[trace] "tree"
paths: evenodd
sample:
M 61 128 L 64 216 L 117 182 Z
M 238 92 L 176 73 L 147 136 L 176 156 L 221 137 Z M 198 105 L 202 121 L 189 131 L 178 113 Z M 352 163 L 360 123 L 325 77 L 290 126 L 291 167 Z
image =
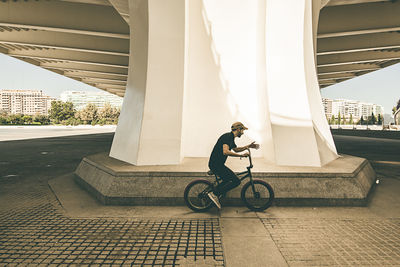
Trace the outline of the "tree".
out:
M 400 110 L 400 98 L 397 102 L 396 107 L 395 105 L 392 109 L 392 114 L 396 114 L 395 113 L 399 108 Z
M 24 124 L 22 119 L 23 115 L 21 114 L 11 114 L 11 115 L 7 117 L 7 124 L 20 125 Z
M 338 116 L 338 123 L 340 126 L 341 122 L 341 115 L 339 111 Z
M 378 125 L 382 125 L 382 118 L 381 114 L 378 114 L 378 119 L 377 123 Z
M 327 115 L 327 121 L 329 125 L 332 125 L 333 123 L 331 119 L 331 117 L 330 119 Z
M 354 124 L 353 117 L 351 113 L 350 116 L 349 122 L 352 126 Z
M 332 115 L 331 120 L 331 124 L 335 124 L 335 117 L 336 116 Z
M 0 114 L 0 125 L 6 125 L 7 123 L 7 116 Z
M 32 116 L 28 115 L 23 115 L 21 119 L 22 123 L 25 124 L 32 124 L 33 119 Z
M 118 122 L 118 118 L 120 113 L 120 110 L 117 108 L 113 107 L 108 103 L 106 103 L 104 107 L 98 110 L 98 122 L 101 124 L 115 124 Z
M 94 124 L 97 122 L 98 118 L 98 111 L 97 106 L 91 103 L 88 103 L 85 108 L 81 110 L 78 112 L 77 113 L 75 117 L 80 120 L 87 124 Z
M 360 121 L 360 125 L 364 125 L 365 123 L 363 117 L 364 116 L 361 116 Z
M 51 104 L 51 108 L 49 114 L 50 119 L 54 122 L 57 123 L 67 120 L 74 117 L 75 113 L 74 107 L 72 102 L 53 101 Z
M 113 122 L 113 110 L 114 108 L 108 103 L 106 103 L 104 107 L 98 111 L 98 119 L 100 124 L 109 124 Z
M 373 112 L 371 114 L 370 121 L 369 119 L 370 124 L 374 125 L 375 123 L 376 125 L 377 120 Z
M 35 117 L 34 115 L 33 122 L 35 122 L 42 125 L 48 125 L 50 124 L 50 120 L 49 116 L 43 115 L 36 115 Z

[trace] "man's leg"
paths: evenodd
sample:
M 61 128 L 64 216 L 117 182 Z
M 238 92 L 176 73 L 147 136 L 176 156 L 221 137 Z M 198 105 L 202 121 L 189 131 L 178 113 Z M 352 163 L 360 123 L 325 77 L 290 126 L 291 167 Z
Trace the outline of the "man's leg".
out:
M 215 169 L 215 173 L 221 177 L 223 181 L 215 188 L 214 193 L 217 195 L 221 195 L 240 185 L 240 180 L 232 170 L 225 166 L 222 166 L 216 170 Z

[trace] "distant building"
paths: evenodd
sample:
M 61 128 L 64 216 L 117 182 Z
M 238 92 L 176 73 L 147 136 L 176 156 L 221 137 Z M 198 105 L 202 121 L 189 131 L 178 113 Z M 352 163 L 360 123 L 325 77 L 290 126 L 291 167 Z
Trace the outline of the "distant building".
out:
M 103 108 L 107 102 L 114 107 L 120 108 L 122 105 L 123 98 L 106 92 L 101 92 L 79 91 L 66 91 L 61 94 L 61 100 L 65 102 L 72 102 L 75 109 L 80 110 L 84 108 L 89 102 L 95 105 L 99 108 Z
M 0 110 L 9 114 L 39 115 L 47 115 L 51 107 L 51 102 L 56 100 L 55 98 L 45 95 L 42 91 L 36 90 L 0 90 Z
M 330 118 L 332 115 L 332 107 L 333 101 L 334 100 L 330 99 L 323 98 L 322 100 L 324 108 L 325 113 L 328 118 Z
M 398 109 L 394 114 L 394 121 L 395 125 L 400 125 L 400 109 Z
M 366 103 L 354 100 L 338 99 L 333 99 L 323 98 L 322 100 L 325 111 L 326 117 L 331 118 L 333 114 L 336 118 L 340 115 L 342 117 L 344 116 L 347 120 L 351 117 L 354 119 L 360 119 L 362 115 L 364 119 L 365 119 L 373 113 L 376 117 L 379 114 L 384 115 L 384 110 L 382 106 L 376 104 Z

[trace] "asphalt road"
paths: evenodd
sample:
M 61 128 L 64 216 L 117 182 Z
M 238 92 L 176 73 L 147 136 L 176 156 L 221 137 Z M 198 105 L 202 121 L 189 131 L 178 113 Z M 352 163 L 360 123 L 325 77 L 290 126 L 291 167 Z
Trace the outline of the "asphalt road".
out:
M 110 150 L 114 133 L 107 133 L 103 134 L 81 135 L 48 138 L 41 138 L 25 140 L 9 141 L 4 141 L 0 142 L 0 178 L 17 179 L 21 181 L 26 179 L 33 180 L 47 181 L 47 180 L 64 174 L 73 172 L 83 158 L 87 155 L 93 154 Z
M 41 138 L 25 140 L 9 141 L 0 141 L 0 178 L 12 178 L 24 179 L 28 177 L 47 180 L 74 171 L 84 156 L 111 150 L 110 149 L 114 133 L 107 133 L 103 134 L 80 135 L 49 138 Z M 334 139 L 339 153 L 347 154 L 362 157 L 369 159 L 379 175 L 400 176 L 400 140 L 377 138 L 373 138 L 335 135 Z
M 352 155 L 368 159 L 374 168 L 378 176 L 384 176 L 397 179 L 400 179 L 400 139 L 373 138 L 367 137 L 346 136 L 340 135 L 334 135 L 334 139 L 338 153 Z
M 348 154 L 366 158 L 370 160 L 377 161 L 396 161 L 400 162 L 400 140 L 379 138 L 348 136 L 335 135 L 334 139 L 337 149 L 339 153 Z

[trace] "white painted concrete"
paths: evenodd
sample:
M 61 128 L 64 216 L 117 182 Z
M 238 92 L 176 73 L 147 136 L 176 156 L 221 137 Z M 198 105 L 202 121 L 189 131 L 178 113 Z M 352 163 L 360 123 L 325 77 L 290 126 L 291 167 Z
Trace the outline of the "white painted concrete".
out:
M 132 1 L 130 6 L 132 24 L 131 33 L 132 38 L 129 77 L 121 118 L 114 140 L 110 156 L 138 165 L 167 164 L 173 164 L 181 161 L 180 148 L 181 142 L 184 69 L 185 16 L 185 0 L 160 0 L 144 1 Z
M 230 125 L 236 121 L 242 121 L 250 130 L 240 140 L 236 139 L 237 145 L 246 145 L 252 140 L 261 142 L 264 136 L 259 132 L 263 125 L 261 117 L 266 110 L 257 103 L 261 100 L 258 96 L 256 77 L 257 45 L 257 15 L 258 1 L 241 1 L 224 0 L 220 1 L 188 1 L 188 37 L 187 78 L 185 95 L 183 133 L 183 157 L 208 157 L 217 139 L 221 134 L 230 131 Z
M 110 152 L 110 156 L 133 164 L 137 164 L 140 139 L 144 108 L 145 93 L 147 82 L 148 48 L 148 3 L 144 0 L 131 1 L 130 8 L 131 21 L 130 36 L 135 36 L 130 42 L 129 72 L 127 85 L 118 125 Z
M 276 163 L 280 165 L 309 166 L 321 166 L 337 158 L 337 153 L 323 111 L 315 67 L 315 56 L 312 17 L 312 0 L 296 0 L 287 1 L 267 0 L 266 29 L 266 42 L 267 88 L 272 132 Z M 284 73 L 291 72 L 291 79 L 285 79 Z M 313 2 L 319 5 L 320 1 Z
M 137 165 L 152 165 L 179 164 L 184 157 L 208 157 L 219 135 L 230 130 L 231 122 L 242 121 L 249 129 L 246 136 L 236 142 L 240 146 L 254 140 L 262 144 L 262 148 L 256 155 L 276 164 L 299 166 L 321 166 L 337 158 L 337 153 L 323 112 L 315 66 L 315 34 L 321 0 L 254 0 L 250 1 L 230 0 L 153 0 L 147 1 L 135 0 L 130 2 L 131 32 L 131 54 L 128 84 L 120 119 L 111 151 L 110 156 Z M 289 71 L 292 79 L 286 78 Z

